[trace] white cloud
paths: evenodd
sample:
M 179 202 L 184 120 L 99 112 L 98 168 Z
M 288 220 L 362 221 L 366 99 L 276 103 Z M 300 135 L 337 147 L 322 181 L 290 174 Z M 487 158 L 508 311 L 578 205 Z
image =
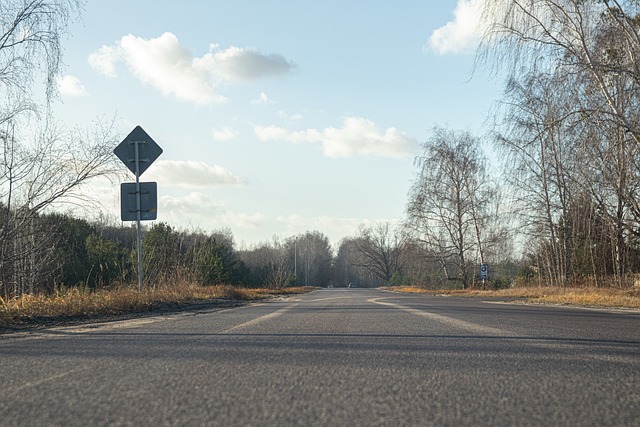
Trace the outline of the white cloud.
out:
M 456 53 L 471 51 L 477 47 L 480 37 L 480 9 L 479 5 L 482 0 L 458 0 L 454 13 L 454 19 L 443 26 L 435 30 L 431 35 L 425 48 L 430 49 L 439 54 Z
M 242 229 L 249 230 L 254 230 L 259 229 L 262 224 L 266 219 L 265 215 L 261 213 L 255 213 L 251 214 L 245 213 L 239 213 L 228 211 L 221 218 L 222 224 L 226 226 L 235 227 Z
M 212 136 L 214 140 L 221 141 L 228 141 L 237 138 L 238 132 L 229 126 L 227 126 L 220 128 L 214 128 L 212 131 Z
M 276 221 L 285 225 L 286 229 L 282 231 L 282 235 L 293 235 L 303 233 L 310 230 L 317 230 L 325 234 L 332 242 L 336 246 L 340 239 L 350 236 L 355 236 L 362 225 L 371 226 L 380 223 L 388 222 L 395 223 L 399 221 L 395 220 L 362 218 L 345 218 L 325 216 L 311 217 L 305 217 L 295 214 L 283 215 L 276 217 Z
M 189 50 L 182 46 L 174 34 L 167 32 L 156 38 L 146 39 L 130 35 L 124 36 L 112 46 L 103 46 L 89 56 L 89 63 L 99 73 L 112 77 L 117 77 L 117 63 L 124 63 L 132 74 L 141 81 L 160 91 L 166 96 L 203 105 L 223 102 L 227 99 L 216 91 L 221 84 L 239 81 L 249 81 L 264 77 L 285 74 L 295 66 L 278 54 L 265 55 L 252 48 L 231 47 L 222 51 L 210 52 L 200 57 L 194 57 Z
M 303 232 L 307 230 L 327 230 L 340 231 L 343 236 L 351 234 L 357 230 L 359 225 L 363 223 L 364 219 L 352 218 L 338 218 L 326 216 L 310 217 L 303 217 L 296 214 L 290 215 L 282 215 L 277 217 L 276 221 L 287 225 L 288 230 L 288 234 Z
M 254 126 L 254 131 L 260 140 L 265 141 L 287 140 L 291 141 L 291 132 L 284 128 L 279 127 L 275 126 Z
M 77 77 L 69 75 L 65 75 L 58 79 L 58 88 L 61 95 L 71 97 L 83 97 L 89 95 L 85 87 Z
M 117 47 L 107 46 L 102 46 L 99 50 L 90 54 L 88 60 L 90 66 L 100 73 L 112 78 L 117 77 L 116 64 L 119 59 L 119 50 Z
M 261 224 L 265 219 L 264 215 L 260 213 L 236 213 L 228 210 L 224 204 L 218 203 L 211 197 L 205 194 L 198 192 L 192 192 L 183 196 L 161 196 L 158 201 L 158 220 L 165 221 L 176 224 L 183 227 L 189 224 L 193 227 L 198 228 L 203 228 L 211 230 L 218 228 L 229 227 L 248 230 L 254 230 L 259 228 Z
M 253 48 L 241 48 L 232 46 L 224 50 L 204 55 L 203 57 L 194 59 L 194 65 L 200 68 L 207 70 L 221 77 L 227 81 L 250 81 L 269 76 L 274 76 L 286 74 L 296 66 L 279 54 L 271 54 L 267 55 L 263 54 L 258 50 Z
M 213 216 L 224 212 L 224 206 L 215 202 L 212 198 L 202 193 L 196 192 L 192 192 L 186 195 L 177 197 L 175 196 L 161 196 L 158 201 L 158 211 L 163 217 L 174 218 L 180 222 L 184 222 L 185 219 L 191 217 L 197 218 L 206 215 Z
M 271 102 L 266 94 L 267 93 L 261 92 L 260 97 L 256 99 L 254 99 L 250 101 L 251 105 L 255 106 L 263 104 L 268 104 Z
M 279 110 L 277 113 L 278 117 L 286 121 L 298 121 L 302 119 L 303 115 L 299 113 L 288 114 L 287 112 L 283 110 Z
M 161 185 L 169 187 L 180 187 L 195 188 L 229 186 L 240 186 L 246 184 L 243 180 L 235 176 L 223 167 L 216 165 L 211 166 L 201 161 L 185 161 L 159 160 L 152 165 L 145 174 L 145 179 L 157 181 Z
M 415 155 L 419 146 L 418 141 L 393 127 L 389 128 L 382 133 L 372 121 L 358 117 L 349 117 L 344 119 L 342 128 L 326 128 L 322 130 L 310 129 L 302 131 L 290 131 L 284 128 L 273 126 L 262 127 L 258 126 L 253 130 L 261 141 L 286 141 L 294 143 L 321 143 L 324 155 L 333 158 L 344 158 L 360 156 L 372 156 L 397 158 Z

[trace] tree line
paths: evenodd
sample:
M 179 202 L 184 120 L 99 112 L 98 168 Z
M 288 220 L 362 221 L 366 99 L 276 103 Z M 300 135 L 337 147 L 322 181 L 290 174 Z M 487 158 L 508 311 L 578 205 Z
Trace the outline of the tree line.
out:
M 143 228 L 142 263 L 145 287 L 182 283 L 192 283 L 203 285 L 229 284 L 247 287 L 274 288 L 291 286 L 372 287 L 384 285 L 416 284 L 446 287 L 445 277 L 438 279 L 437 262 L 429 263 L 423 247 L 400 236 L 398 229 L 387 223 L 361 228 L 357 236 L 343 239 L 335 252 L 328 237 L 318 231 L 308 231 L 283 240 L 277 239 L 237 249 L 231 231 L 224 229 L 211 232 L 178 230 L 162 221 Z M 25 294 L 52 293 L 65 288 L 80 287 L 90 290 L 107 289 L 135 282 L 137 277 L 137 249 L 136 228 L 129 225 L 109 225 L 57 213 L 36 215 L 31 222 L 31 235 L 21 243 L 28 244 L 13 262 L 4 261 L 0 270 L 1 296 L 6 299 Z

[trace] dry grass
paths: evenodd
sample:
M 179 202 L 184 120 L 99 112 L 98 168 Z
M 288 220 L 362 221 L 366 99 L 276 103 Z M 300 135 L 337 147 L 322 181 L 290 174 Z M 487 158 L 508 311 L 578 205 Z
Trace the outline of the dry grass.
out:
M 560 304 L 596 307 L 640 308 L 640 288 L 621 289 L 615 288 L 561 288 L 547 287 L 525 288 L 514 288 L 498 290 L 480 290 L 476 289 L 460 290 L 432 290 L 416 287 L 394 287 L 387 289 L 408 293 L 425 293 L 441 295 L 471 296 L 513 298 L 523 299 L 528 302 L 537 303 Z
M 161 307 L 166 304 L 186 304 L 203 301 L 221 300 L 252 301 L 277 296 L 306 292 L 313 288 L 259 289 L 238 288 L 231 286 L 202 286 L 191 284 L 170 285 L 139 291 L 134 287 L 120 287 L 112 290 L 84 291 L 76 288 L 59 292 L 54 295 L 26 295 L 6 302 L 0 297 L 0 328 L 18 324 L 31 323 L 39 320 L 73 318 L 103 315 L 118 315 L 145 312 Z

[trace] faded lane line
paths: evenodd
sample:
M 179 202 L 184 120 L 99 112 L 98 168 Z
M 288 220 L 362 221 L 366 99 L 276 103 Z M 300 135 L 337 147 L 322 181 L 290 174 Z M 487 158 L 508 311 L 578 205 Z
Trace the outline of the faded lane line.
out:
M 345 299 L 348 297 L 342 296 L 340 297 L 331 297 L 315 299 L 307 301 L 308 302 L 314 302 L 332 300 L 336 300 Z
M 300 304 L 296 303 L 283 308 L 277 311 L 256 318 L 232 327 L 221 331 L 220 330 L 219 334 L 228 334 L 247 327 L 252 326 L 267 320 L 271 320 L 280 316 Z
M 465 330 L 470 332 L 498 336 L 509 336 L 513 337 L 518 336 L 501 329 L 485 326 L 441 315 L 420 310 L 408 307 L 398 304 L 390 302 L 382 302 L 381 299 L 388 299 L 386 298 L 374 298 L 366 300 L 368 301 L 366 302 L 393 307 L 414 315 L 426 318 L 446 325 Z
M 29 388 L 39 386 L 47 382 L 53 381 L 57 381 L 69 375 L 74 374 L 79 372 L 88 371 L 94 368 L 89 367 L 85 367 L 83 366 L 72 370 L 40 378 L 32 381 L 28 381 L 17 386 L 13 387 L 9 386 L 7 395 L 13 394 Z
M 135 319 L 129 319 L 121 321 L 110 322 L 106 323 L 90 324 L 78 326 L 56 328 L 55 330 L 64 332 L 65 333 L 78 333 L 96 332 L 120 329 L 132 328 L 147 325 L 161 321 L 169 320 L 169 316 L 158 316 L 154 317 Z
M 53 339 L 64 338 L 74 335 L 78 335 L 88 333 L 93 333 L 121 329 L 133 328 L 150 324 L 162 321 L 170 320 L 179 316 L 157 316 L 148 318 L 123 320 L 100 323 L 91 323 L 80 325 L 54 327 L 46 329 L 24 332 L 19 332 L 15 334 L 9 334 L 0 336 L 0 343 L 4 341 L 23 340 Z
M 488 304 L 505 305 L 528 306 L 540 307 L 541 306 L 563 310 L 570 309 L 590 311 L 611 313 L 614 314 L 619 314 L 640 313 L 640 309 L 623 307 L 596 307 L 573 305 L 569 305 L 557 303 L 542 303 L 526 301 L 492 301 L 484 300 L 483 303 Z

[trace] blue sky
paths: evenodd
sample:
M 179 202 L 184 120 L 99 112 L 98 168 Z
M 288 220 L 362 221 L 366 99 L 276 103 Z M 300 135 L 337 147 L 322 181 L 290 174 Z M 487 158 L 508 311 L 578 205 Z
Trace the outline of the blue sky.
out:
M 165 151 L 140 179 L 158 182 L 158 219 L 184 229 L 231 229 L 238 245 L 249 245 L 278 236 L 283 238 L 310 230 L 321 230 L 336 244 L 341 238 L 355 234 L 359 225 L 402 219 L 408 191 L 415 174 L 414 159 L 435 125 L 471 131 L 481 137 L 488 111 L 500 93 L 500 84 L 486 72 L 472 73 L 475 43 L 473 7 L 469 1 L 284 1 L 114 1 L 106 2 L 90 1 L 64 45 L 65 72 L 60 81 L 61 100 L 54 105 L 55 116 L 70 126 L 85 126 L 98 118 L 117 118 L 117 129 L 124 135 L 140 124 Z M 119 189 L 107 183 L 94 187 L 111 215 L 119 217 Z

